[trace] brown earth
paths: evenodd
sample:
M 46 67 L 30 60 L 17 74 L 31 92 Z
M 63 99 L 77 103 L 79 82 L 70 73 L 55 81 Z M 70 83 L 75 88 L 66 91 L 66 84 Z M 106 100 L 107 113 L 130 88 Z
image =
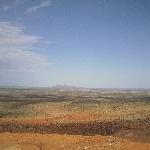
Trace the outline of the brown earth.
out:
M 144 143 L 131 140 L 127 139 L 118 138 L 110 136 L 99 136 L 101 135 L 94 136 L 90 136 L 72 135 L 68 135 L 48 134 L 43 134 L 19 133 L 1 133 L 0 136 L 0 150 L 149 150 L 150 146 L 150 144 L 148 143 Z
M 85 93 L 83 92 L 62 92 L 64 93 L 56 92 L 49 92 L 44 97 L 43 92 L 40 93 L 36 91 L 35 95 L 33 95 L 33 91 L 25 91 L 27 92 L 20 91 L 3 93 L 3 90 L 0 94 L 1 103 L 0 101 L 0 150 L 82 150 L 86 149 L 93 150 L 149 150 L 150 144 L 150 106 L 149 102 L 150 98 L 149 94 L 134 94 L 128 93 L 124 94 L 116 93 L 110 93 L 106 94 L 90 92 Z

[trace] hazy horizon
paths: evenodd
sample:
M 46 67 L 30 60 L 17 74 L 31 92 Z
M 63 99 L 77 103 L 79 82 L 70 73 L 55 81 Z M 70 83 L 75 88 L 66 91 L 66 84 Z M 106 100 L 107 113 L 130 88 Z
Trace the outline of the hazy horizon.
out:
M 128 90 L 131 91 L 135 91 L 136 93 L 136 89 L 138 91 L 145 91 L 149 92 L 150 90 L 150 88 L 123 88 L 125 87 L 118 88 L 100 87 L 86 87 L 82 86 L 70 85 L 61 85 L 55 84 L 57 85 L 45 86 L 5 86 L 1 85 L 0 88 L 1 89 L 49 89 L 64 90 L 80 90 L 78 91 L 83 90 L 91 90 L 89 89 L 94 90 L 94 89 L 97 90 L 116 90 L 121 91 L 119 90 L 124 91 Z
M 140 88 L 150 89 L 150 33 L 150 1 L 146 0 L 90 0 L 31 0 L 0 0 L 0 86 L 41 87 L 51 87 L 57 85 L 68 85 L 80 87 L 95 88 Z

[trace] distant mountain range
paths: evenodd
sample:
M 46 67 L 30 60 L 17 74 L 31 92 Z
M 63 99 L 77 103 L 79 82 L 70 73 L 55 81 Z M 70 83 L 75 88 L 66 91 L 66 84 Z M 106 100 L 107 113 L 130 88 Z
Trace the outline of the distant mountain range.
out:
M 80 90 L 78 91 L 86 90 L 90 90 L 90 88 L 79 87 L 77 86 L 63 85 L 57 85 L 49 88 L 52 88 L 50 89 L 59 90 L 63 90 L 67 91 Z
M 0 86 L 1 89 L 43 89 L 58 90 L 70 91 L 75 90 L 89 90 L 90 88 L 79 87 L 77 86 L 63 85 L 54 85 L 56 86 L 46 87 L 34 87 L 20 86 Z
M 41 89 L 52 90 L 67 91 L 92 91 L 99 92 L 97 91 L 102 92 L 114 92 L 129 93 L 127 92 L 132 93 L 145 92 L 149 92 L 150 94 L 150 89 L 142 88 L 144 89 L 140 88 L 142 89 L 138 88 L 89 88 L 77 86 L 65 85 L 63 85 L 59 84 L 54 86 L 48 87 L 35 87 L 19 86 L 0 86 L 0 89 Z

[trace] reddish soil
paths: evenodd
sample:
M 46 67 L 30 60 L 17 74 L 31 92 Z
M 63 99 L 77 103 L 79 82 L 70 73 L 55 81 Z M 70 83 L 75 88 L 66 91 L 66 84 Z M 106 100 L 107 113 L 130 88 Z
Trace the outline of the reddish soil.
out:
M 148 143 L 144 143 L 131 140 L 127 139 L 123 139 L 110 136 L 99 136 L 101 135 L 94 136 L 90 136 L 72 135 L 68 135 L 48 134 L 43 134 L 19 133 L 1 133 L 0 136 L 0 150 L 149 150 L 150 146 L 150 144 Z

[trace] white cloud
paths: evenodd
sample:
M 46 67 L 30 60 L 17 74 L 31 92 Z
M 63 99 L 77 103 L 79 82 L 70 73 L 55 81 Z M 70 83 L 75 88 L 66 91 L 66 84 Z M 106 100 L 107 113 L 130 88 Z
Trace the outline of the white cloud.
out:
M 34 44 L 39 43 L 43 41 L 44 43 L 44 40 L 40 37 L 38 36 L 25 34 L 22 28 L 18 26 L 13 25 L 8 22 L 0 22 L 0 46 L 5 45 L 14 46 L 18 46 L 28 44 Z
M 44 55 L 36 53 L 36 52 L 24 50 L 22 49 L 5 48 L 2 50 L 0 50 L 0 71 L 9 72 L 36 72 L 49 69 L 50 65 L 48 58 Z
M 27 13 L 33 12 L 39 9 L 44 8 L 50 6 L 51 2 L 47 0 L 42 1 L 40 4 L 38 4 L 33 6 L 28 9 L 27 8 Z
M 22 28 L 18 26 L 12 25 L 11 23 L 7 22 L 0 22 L 0 85 L 5 84 L 5 83 L 8 85 L 12 83 L 17 85 L 27 85 L 32 86 L 32 84 L 40 86 L 49 84 L 48 83 L 50 72 L 50 68 L 51 64 L 48 57 L 35 51 L 37 44 L 39 44 L 47 42 L 48 41 L 44 41 L 41 37 L 33 35 L 26 34 Z M 31 51 L 32 50 L 29 50 L 33 44 L 35 48 Z

